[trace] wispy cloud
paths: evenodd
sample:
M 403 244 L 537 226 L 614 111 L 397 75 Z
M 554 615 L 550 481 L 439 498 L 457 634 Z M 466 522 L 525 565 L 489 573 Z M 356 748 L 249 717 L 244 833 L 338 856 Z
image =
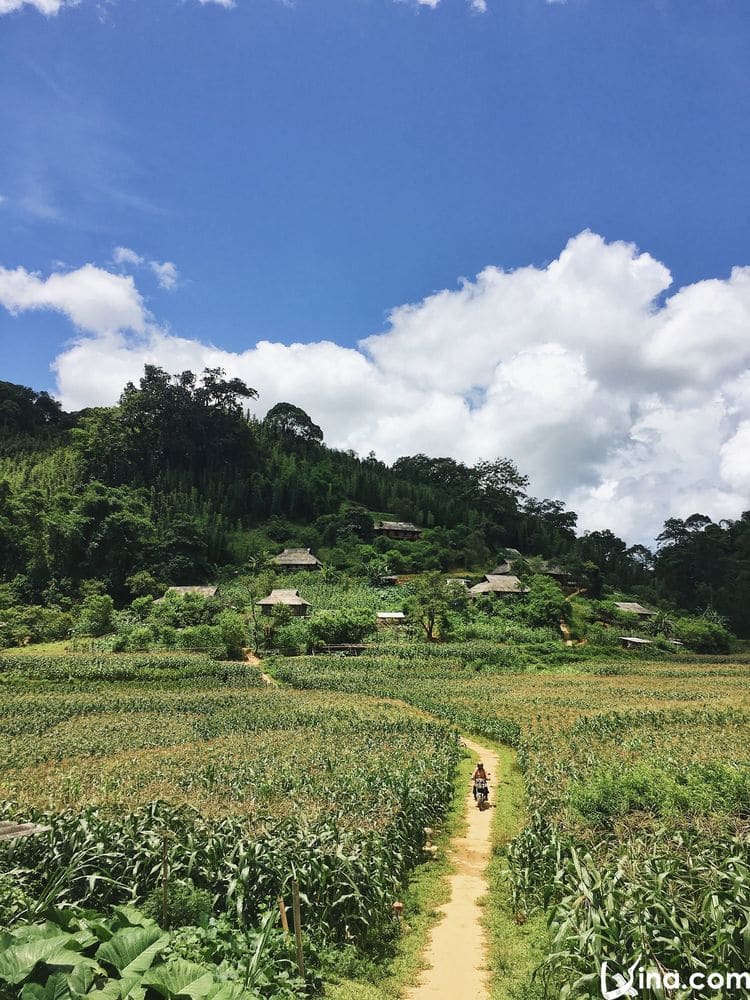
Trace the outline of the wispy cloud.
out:
M 160 287 L 165 290 L 172 291 L 177 287 L 180 275 L 176 265 L 170 261 L 159 261 L 147 258 L 126 247 L 116 246 L 113 252 L 113 261 L 116 265 L 127 268 L 136 268 L 147 267 L 156 278 Z
M 0 16 L 17 12 L 27 7 L 35 10 L 48 17 L 55 16 L 64 8 L 76 7 L 82 4 L 83 0 L 0 0 Z M 235 0 L 197 0 L 202 5 L 214 5 L 229 9 L 236 5 Z M 101 2 L 98 6 L 103 10 Z
M 8 14 L 18 11 L 27 6 L 35 9 L 46 16 L 55 16 L 64 6 L 76 6 L 80 0 L 0 0 L 0 15 Z
M 120 265 L 133 266 L 138 267 L 144 263 L 144 258 L 139 255 L 134 251 L 126 247 L 120 246 L 116 246 L 113 252 L 113 260 L 115 264 Z
M 179 273 L 177 267 L 171 261 L 160 262 L 154 261 L 150 261 L 149 266 L 156 277 L 160 287 L 166 290 L 171 291 L 176 288 L 179 278 Z

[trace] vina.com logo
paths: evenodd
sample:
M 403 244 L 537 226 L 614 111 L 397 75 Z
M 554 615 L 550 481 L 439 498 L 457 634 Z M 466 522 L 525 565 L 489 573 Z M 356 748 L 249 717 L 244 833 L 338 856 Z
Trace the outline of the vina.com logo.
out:
M 678 971 L 661 968 L 644 968 L 640 965 L 643 956 L 639 956 L 626 970 L 624 974 L 611 968 L 609 961 L 604 961 L 600 968 L 600 987 L 603 1000 L 632 1000 L 640 995 L 647 995 L 647 991 L 653 991 L 652 995 L 662 996 L 679 991 L 703 991 L 707 988 L 721 993 L 726 996 L 736 992 L 739 996 L 746 997 L 750 995 L 750 971 L 693 971 L 684 980 Z

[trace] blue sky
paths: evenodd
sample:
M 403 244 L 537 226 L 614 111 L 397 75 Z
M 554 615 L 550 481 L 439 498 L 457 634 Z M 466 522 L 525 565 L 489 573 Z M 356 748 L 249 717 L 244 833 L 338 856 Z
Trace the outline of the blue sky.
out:
M 617 265 L 626 277 L 644 252 L 670 270 L 672 281 L 655 279 L 649 306 L 636 295 L 642 323 L 671 295 L 749 264 L 750 184 L 750 8 L 745 0 L 487 0 L 484 14 L 462 0 L 442 0 L 435 6 L 389 0 L 330 0 L 326 3 L 237 0 L 234 6 L 194 0 L 79 0 L 0 0 L 0 269 L 0 304 L 0 377 L 59 390 L 70 405 L 110 401 L 115 376 L 97 386 L 84 370 L 108 351 L 128 351 L 133 365 L 154 354 L 158 337 L 165 365 L 182 354 L 166 337 L 227 352 L 227 365 L 260 342 L 351 347 L 378 332 L 408 348 L 388 369 L 380 349 L 370 381 L 407 363 L 419 379 L 420 332 L 401 335 L 394 317 L 460 293 L 460 281 L 493 266 L 507 270 L 534 265 L 543 276 L 575 235 L 589 229 L 600 237 L 600 256 L 619 243 L 635 244 Z M 657 397 L 674 407 L 675 373 L 662 368 L 635 371 L 632 395 L 617 387 L 635 418 L 609 427 L 610 444 L 582 456 L 579 479 L 543 475 L 551 456 L 543 454 L 532 471 L 543 486 L 579 500 L 607 492 L 613 438 L 633 449 L 634 422 Z M 76 291 L 18 291 L 18 282 L 76 274 L 89 263 L 94 282 L 126 277 L 144 321 L 105 320 L 83 321 L 68 297 L 108 295 L 79 281 Z M 332 442 L 390 452 L 442 445 L 442 439 L 406 438 L 384 432 L 385 414 L 375 406 L 352 439 L 332 404 L 320 407 Z M 750 483 L 729 461 L 730 477 L 707 467 L 700 476 L 704 498 L 716 488 L 715 516 L 736 515 Z M 727 306 L 726 321 L 740 329 L 724 367 L 702 394 L 706 405 L 747 370 L 737 310 L 745 307 L 744 285 Z M 509 344 L 501 330 L 508 303 L 502 293 L 483 330 L 497 345 L 485 363 L 494 370 L 524 353 L 524 343 Z M 472 415 L 493 389 L 472 371 L 440 412 Z M 731 446 L 748 416 L 734 394 L 706 453 Z M 577 356 L 602 391 L 614 391 L 594 363 L 564 332 L 529 336 L 528 344 L 554 343 Z M 478 449 L 527 447 L 523 441 L 473 429 Z M 611 288 L 601 325 L 608 329 L 622 296 Z M 609 288 L 610 268 L 590 266 L 600 289 Z M 367 350 L 328 363 L 374 363 Z M 623 529 L 638 534 L 644 516 L 641 504 Z M 698 390 L 683 373 L 679 406 Z M 438 354 L 454 335 L 449 326 L 429 350 Z M 474 453 L 446 435 L 444 449 Z M 618 489 L 634 470 L 620 462 Z M 698 327 L 706 304 L 695 306 L 690 320 Z M 659 472 L 680 465 L 673 456 Z

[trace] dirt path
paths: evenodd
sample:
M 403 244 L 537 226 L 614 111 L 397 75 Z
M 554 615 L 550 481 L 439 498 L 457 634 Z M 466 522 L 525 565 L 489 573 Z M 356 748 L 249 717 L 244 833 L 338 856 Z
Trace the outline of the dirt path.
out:
M 450 899 L 440 910 L 442 918 L 432 931 L 424 957 L 429 967 L 421 976 L 418 985 L 406 993 L 407 1000 L 488 1000 L 487 950 L 479 900 L 489 891 L 485 871 L 491 855 L 491 838 L 492 808 L 481 810 L 477 809 L 469 786 L 465 803 L 466 828 L 465 834 L 451 843 L 451 857 L 455 870 L 449 879 Z M 500 783 L 499 764 L 497 754 L 465 738 L 464 743 L 477 758 L 482 760 L 490 775 L 491 802 Z

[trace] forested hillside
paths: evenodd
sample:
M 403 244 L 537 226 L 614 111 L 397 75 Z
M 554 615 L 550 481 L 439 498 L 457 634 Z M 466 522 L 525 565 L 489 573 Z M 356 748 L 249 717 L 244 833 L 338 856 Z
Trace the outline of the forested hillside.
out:
M 487 572 L 507 547 L 560 562 L 595 598 L 610 586 L 668 606 L 697 612 L 709 608 L 728 619 L 736 634 L 750 636 L 750 510 L 737 521 L 716 523 L 701 515 L 667 521 L 655 554 L 639 545 L 629 547 L 609 530 L 576 535 L 576 515 L 558 501 L 528 496 L 528 479 L 506 457 L 469 466 L 445 457 L 407 456 L 388 466 L 372 455 L 364 457 L 326 447 L 320 428 L 294 403 L 279 403 L 260 421 L 247 415 L 246 404 L 257 392 L 218 369 L 172 376 L 148 366 L 139 385 L 127 384 L 117 406 L 67 413 L 49 395 L 6 382 L 0 383 L 0 608 L 23 602 L 63 607 L 101 589 L 124 602 L 149 580 L 156 584 L 194 584 L 228 577 L 256 565 L 265 552 L 296 544 L 313 547 L 323 561 L 339 569 L 401 573 L 436 569 Z M 374 520 L 383 515 L 414 522 L 425 529 L 417 543 L 374 538 Z

